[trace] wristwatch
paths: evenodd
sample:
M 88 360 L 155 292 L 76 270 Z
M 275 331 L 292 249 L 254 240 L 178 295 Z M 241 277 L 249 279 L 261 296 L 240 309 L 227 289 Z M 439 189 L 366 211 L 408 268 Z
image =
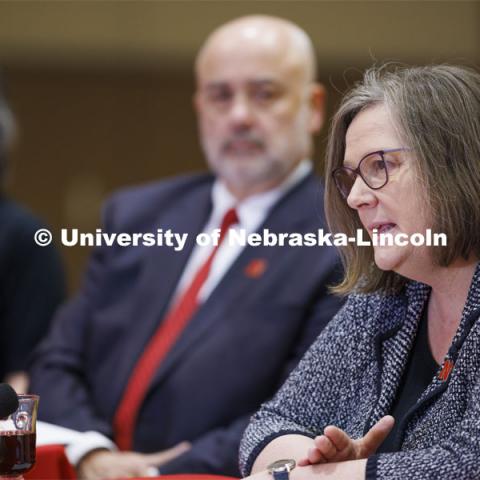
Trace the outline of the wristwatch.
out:
M 273 477 L 274 480 L 289 480 L 289 472 L 295 468 L 296 464 L 295 460 L 291 459 L 280 459 L 268 465 L 267 470 Z

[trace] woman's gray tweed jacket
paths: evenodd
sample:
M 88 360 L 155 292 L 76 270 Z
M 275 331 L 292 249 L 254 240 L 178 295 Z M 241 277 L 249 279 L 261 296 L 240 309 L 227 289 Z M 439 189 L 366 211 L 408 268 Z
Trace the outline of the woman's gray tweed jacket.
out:
M 331 424 L 342 428 L 353 438 L 360 438 L 383 416 L 388 414 L 405 368 L 423 309 L 428 299 L 430 288 L 420 283 L 410 282 L 401 295 L 353 295 L 321 334 L 274 398 L 263 405 L 253 417 L 243 437 L 240 449 L 240 467 L 243 474 L 248 475 L 256 457 L 269 442 L 280 435 L 294 433 L 313 437 L 321 433 L 326 426 Z M 421 397 L 408 413 L 397 438 L 398 452 L 374 455 L 368 459 L 366 479 L 397 480 L 469 480 L 480 479 L 480 320 L 480 266 L 477 265 L 459 327 L 443 364 Z M 448 375 L 449 368 L 453 363 L 453 371 Z

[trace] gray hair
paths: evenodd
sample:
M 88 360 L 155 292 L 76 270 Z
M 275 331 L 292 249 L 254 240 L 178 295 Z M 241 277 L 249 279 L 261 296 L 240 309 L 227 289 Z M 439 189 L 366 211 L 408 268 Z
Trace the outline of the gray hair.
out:
M 345 138 L 348 127 L 357 114 L 368 107 L 380 104 L 386 106 L 406 145 L 415 151 L 417 162 L 416 167 L 419 185 L 425 197 L 425 206 L 432 214 L 434 231 L 446 233 L 448 240 L 448 247 L 432 247 L 433 260 L 439 265 L 447 266 L 456 259 L 473 255 L 480 256 L 480 74 L 472 69 L 459 66 L 442 65 L 418 67 L 387 66 L 370 68 L 364 75 L 363 81 L 354 87 L 344 98 L 331 126 L 327 150 L 326 169 L 326 212 L 329 225 L 333 232 L 346 232 L 350 237 L 357 228 L 362 228 L 356 212 L 350 209 L 335 187 L 332 176 L 332 171 L 343 164 L 345 149 Z M 381 271 L 373 262 L 373 248 L 361 248 L 351 246 L 340 249 L 346 269 L 345 279 L 334 290 L 340 293 L 347 293 L 355 289 L 365 292 L 384 290 L 398 290 L 404 285 L 405 279 L 396 273 Z

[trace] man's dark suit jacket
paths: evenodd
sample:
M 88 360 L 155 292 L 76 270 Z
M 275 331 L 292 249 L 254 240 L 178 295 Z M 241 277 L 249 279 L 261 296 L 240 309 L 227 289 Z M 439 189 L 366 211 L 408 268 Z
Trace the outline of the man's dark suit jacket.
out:
M 134 437 L 134 450 L 142 452 L 160 451 L 187 439 L 194 445 L 191 450 L 161 468 L 162 473 L 207 472 L 238 475 L 237 452 L 241 435 L 252 413 L 273 394 L 302 355 L 340 306 L 340 300 L 327 295 L 327 286 L 338 279 L 338 260 L 334 248 L 247 246 L 193 318 L 158 370 L 139 414 Z M 49 337 L 38 351 L 32 367 L 32 391 L 41 395 L 40 419 L 83 431 L 96 430 L 112 437 L 112 420 L 132 368 L 163 316 L 194 245 L 196 234 L 202 231 L 211 211 L 212 175 L 184 177 L 117 193 L 105 208 L 105 232 L 155 232 L 158 228 L 188 235 L 189 243 L 181 253 L 162 247 L 105 247 L 96 249 L 90 262 L 84 285 L 77 297 L 60 311 Z M 324 227 L 322 189 L 318 179 L 310 175 L 286 194 L 274 207 L 262 227 L 274 232 L 314 232 Z M 249 274 L 249 265 L 258 260 L 267 268 L 259 277 Z

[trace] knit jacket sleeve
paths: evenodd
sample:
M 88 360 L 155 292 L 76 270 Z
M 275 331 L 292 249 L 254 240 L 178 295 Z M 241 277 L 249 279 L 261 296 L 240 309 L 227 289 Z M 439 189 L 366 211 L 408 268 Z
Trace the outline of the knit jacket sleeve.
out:
M 272 400 L 264 404 L 254 416 L 244 434 L 240 448 L 240 467 L 243 475 L 249 475 L 255 459 L 265 446 L 278 436 L 289 434 L 300 434 L 313 438 L 329 424 L 344 425 L 344 419 L 336 417 L 334 412 L 346 411 L 338 407 L 339 402 L 351 403 L 353 409 L 355 403 L 349 383 L 353 377 L 351 369 L 361 368 L 361 360 L 354 365 L 349 361 L 354 351 L 357 358 L 363 354 L 355 348 L 360 344 L 367 344 L 358 337 L 364 335 L 362 327 L 352 326 L 351 319 L 355 318 L 356 301 L 353 295 L 320 335 L 282 387 Z

